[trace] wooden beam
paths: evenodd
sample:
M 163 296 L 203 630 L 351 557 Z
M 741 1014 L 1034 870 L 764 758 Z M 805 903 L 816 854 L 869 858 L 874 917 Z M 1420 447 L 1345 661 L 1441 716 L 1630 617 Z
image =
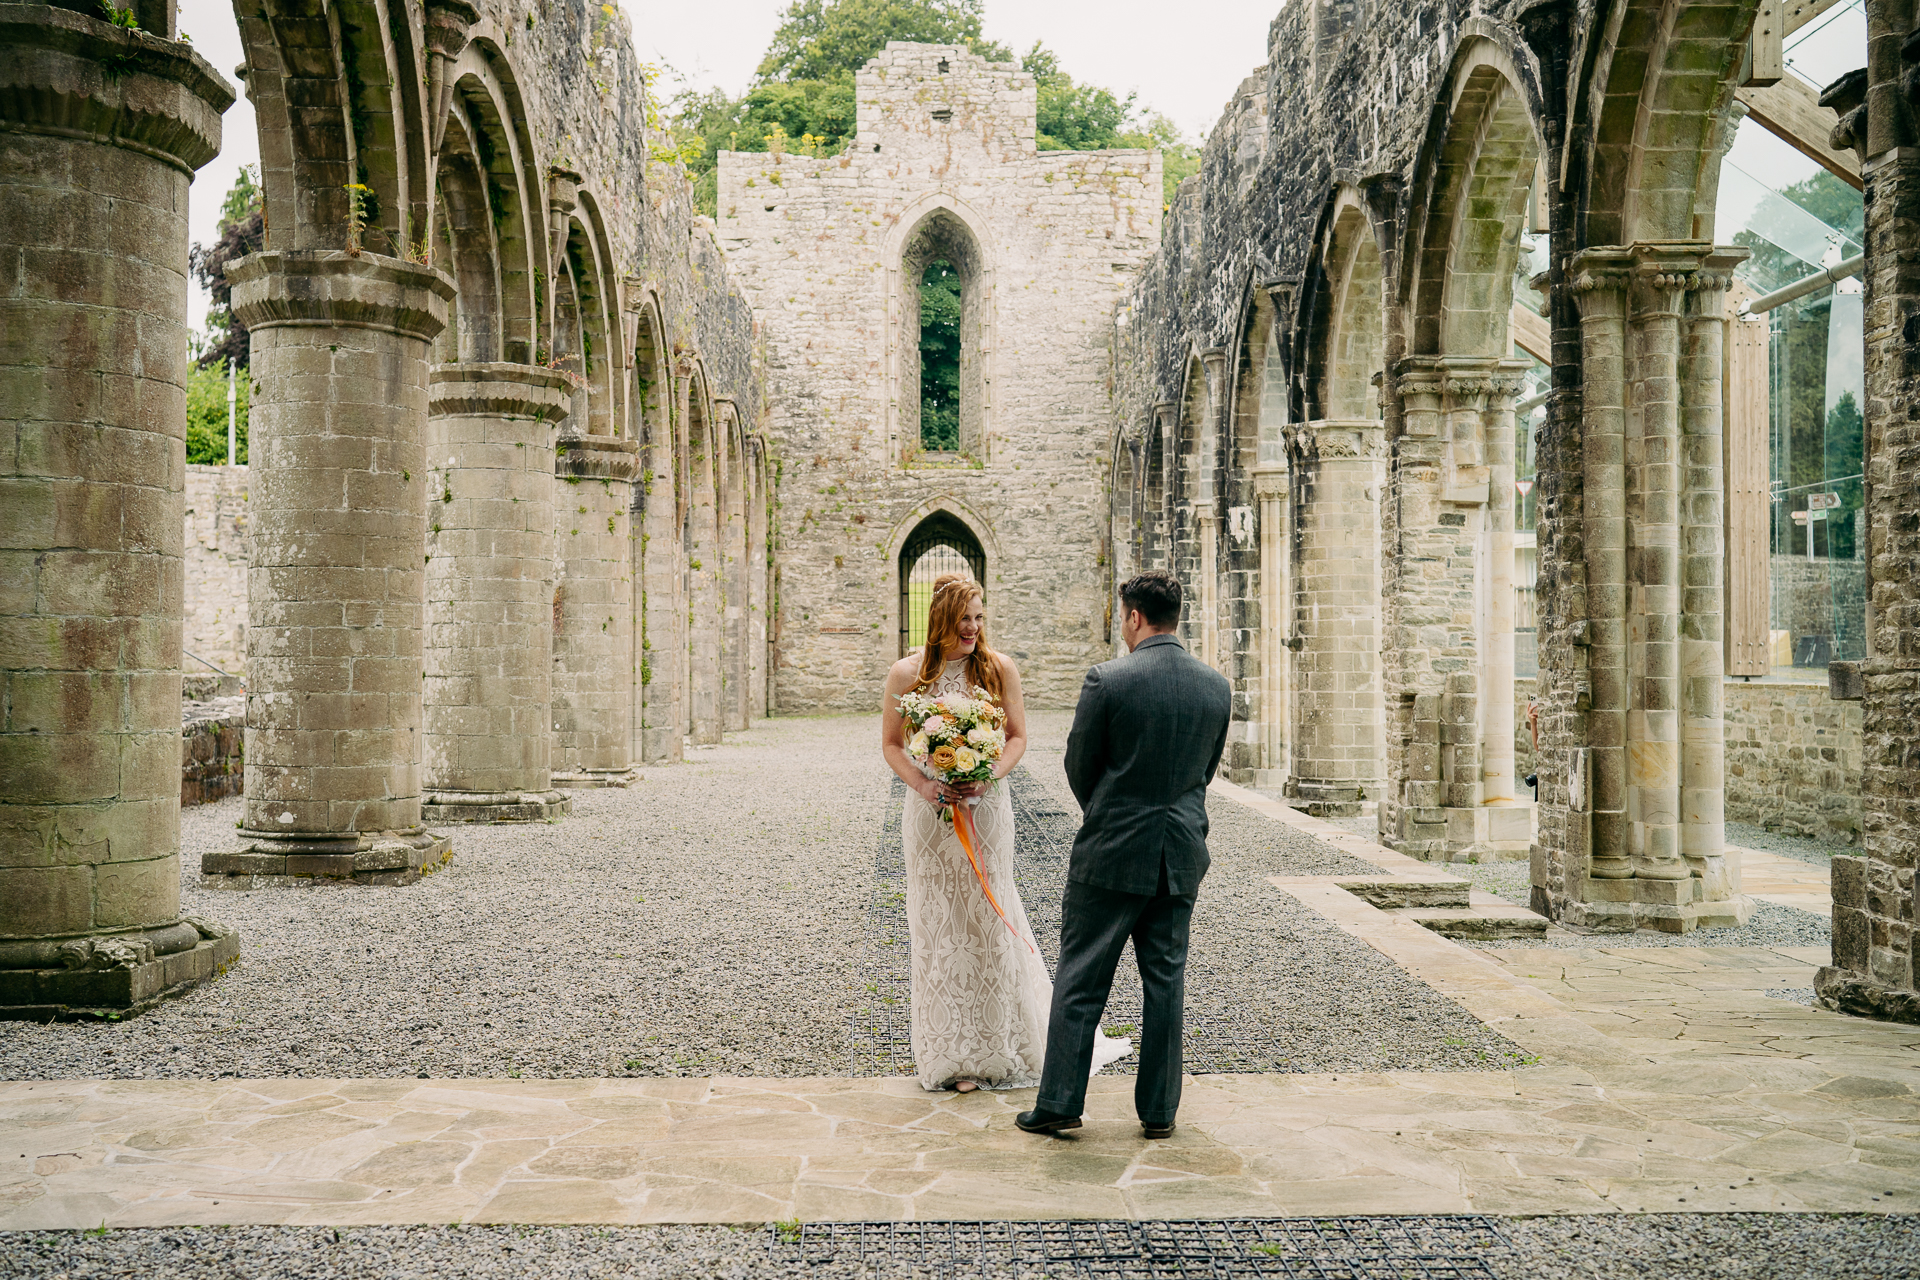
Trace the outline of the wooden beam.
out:
M 1510 324 L 1511 340 L 1525 352 L 1545 364 L 1552 365 L 1550 328 L 1546 320 L 1523 304 L 1515 303 L 1511 309 Z
M 1812 22 L 1816 18 L 1838 4 L 1841 0 L 1782 0 L 1784 11 L 1784 33 L 1789 35 Z
M 1835 112 L 1818 104 L 1818 92 L 1791 73 L 1769 87 L 1743 87 L 1736 90 L 1736 97 L 1748 107 L 1751 118 L 1855 188 L 1865 189 L 1858 159 L 1852 149 L 1836 150 L 1828 145 L 1828 138 L 1838 122 Z
M 1770 325 L 1761 318 L 1741 318 L 1738 305 L 1755 297 L 1747 283 L 1735 280 L 1726 292 L 1727 326 L 1723 366 L 1725 523 L 1724 608 L 1725 672 L 1732 676 L 1767 676 L 1770 672 L 1770 585 L 1769 526 L 1771 497 L 1768 466 L 1770 392 L 1769 379 Z

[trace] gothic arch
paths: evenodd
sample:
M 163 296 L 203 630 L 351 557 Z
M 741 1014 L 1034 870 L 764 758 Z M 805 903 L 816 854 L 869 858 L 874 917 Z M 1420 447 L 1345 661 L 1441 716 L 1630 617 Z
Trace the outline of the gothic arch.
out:
M 251 12 L 237 15 L 262 145 L 262 169 L 268 250 L 347 248 L 351 184 L 365 185 L 363 244 L 372 251 L 403 258 L 426 227 L 428 150 L 421 93 L 423 55 L 412 9 L 393 15 L 386 0 L 267 0 Z
M 1384 375 L 1386 319 L 1379 240 L 1373 215 L 1357 189 L 1342 185 L 1332 196 L 1315 256 L 1315 267 L 1303 339 L 1305 347 L 1304 409 L 1307 420 L 1372 421 L 1381 417 L 1375 379 Z
M 1511 57 L 1488 39 L 1470 39 L 1461 48 L 1438 121 L 1444 130 L 1440 143 L 1428 153 L 1410 218 L 1408 250 L 1403 257 L 1410 329 L 1409 355 L 1507 356 L 1510 352 L 1509 325 L 1515 267 L 1541 147 L 1533 109 Z
M 476 189 L 469 201 L 486 209 L 490 222 L 487 229 L 494 261 L 494 308 L 491 324 L 494 355 L 486 358 L 525 364 L 533 362 L 535 270 L 529 256 L 528 177 L 517 92 L 508 71 L 490 43 L 476 40 L 465 50 L 457 66 L 441 150 L 436 156 L 436 182 L 443 185 L 449 149 L 457 149 L 468 174 L 462 179 Z M 446 217 L 445 192 L 436 204 L 436 216 Z M 462 137 L 455 144 L 456 125 Z
M 988 526 L 966 506 L 948 497 L 925 504 L 897 526 L 890 543 L 889 562 L 896 589 L 890 593 L 889 633 L 898 636 L 896 657 L 904 657 L 908 653 L 911 621 L 907 605 L 910 576 L 920 558 L 931 547 L 945 545 L 959 552 L 990 602 L 992 597 L 991 570 L 996 558 L 989 551 L 989 541 L 981 536 Z
M 995 419 L 993 411 L 994 317 L 994 256 L 985 220 L 960 200 L 944 192 L 931 192 L 910 202 L 899 214 L 885 244 L 888 350 L 887 367 L 889 441 L 895 454 L 908 457 L 920 449 L 920 279 L 928 264 L 940 258 L 950 262 L 961 277 L 959 451 L 983 462 L 991 459 Z
M 1604 16 L 1576 32 L 1571 117 L 1559 168 L 1578 194 L 1577 239 L 1582 246 L 1617 245 L 1657 241 L 1712 241 L 1719 163 L 1736 81 L 1759 0 L 1741 0 L 1728 11 L 1730 18 L 1718 32 L 1708 31 L 1680 0 L 1620 0 L 1604 7 Z

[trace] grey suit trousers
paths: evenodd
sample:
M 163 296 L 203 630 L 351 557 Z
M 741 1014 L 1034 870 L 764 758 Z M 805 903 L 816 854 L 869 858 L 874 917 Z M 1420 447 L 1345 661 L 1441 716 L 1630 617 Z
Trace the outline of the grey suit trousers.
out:
M 1144 1124 L 1173 1123 L 1182 1092 L 1184 979 L 1194 894 L 1171 894 L 1163 868 L 1158 893 L 1142 896 L 1069 881 L 1064 898 L 1059 966 L 1055 979 L 1043 1073 L 1036 1106 L 1051 1113 L 1078 1116 L 1083 1113 L 1094 1044 L 1123 947 L 1131 937 L 1144 989 L 1143 1023 L 1137 1037 L 1136 1113 Z

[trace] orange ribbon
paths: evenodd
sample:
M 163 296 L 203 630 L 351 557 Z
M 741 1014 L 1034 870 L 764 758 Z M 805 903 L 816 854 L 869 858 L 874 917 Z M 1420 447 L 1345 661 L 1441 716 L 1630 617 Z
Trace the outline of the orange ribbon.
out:
M 1032 944 L 1022 937 L 1011 924 L 990 888 L 982 866 L 975 852 L 971 819 L 969 807 L 963 802 L 958 802 L 950 806 L 955 832 L 987 900 L 1011 933 L 1032 951 Z

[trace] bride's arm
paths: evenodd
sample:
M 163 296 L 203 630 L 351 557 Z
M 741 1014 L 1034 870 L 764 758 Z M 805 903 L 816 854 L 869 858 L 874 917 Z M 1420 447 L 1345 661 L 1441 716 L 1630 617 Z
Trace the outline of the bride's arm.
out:
M 1006 734 L 1007 740 L 1001 756 L 995 765 L 994 774 L 996 779 L 1005 777 L 1016 767 L 1027 748 L 1028 742 L 1023 697 L 1018 670 L 1013 663 L 1002 655 L 1003 671 L 1003 705 L 1007 712 Z
M 911 758 L 906 749 L 905 723 L 898 704 L 899 697 L 908 690 L 913 680 L 912 672 L 902 669 L 905 664 L 897 664 L 889 673 L 884 689 L 881 734 L 882 753 L 887 763 L 909 788 L 930 804 L 938 803 L 942 797 L 953 798 L 953 789 L 925 775 Z

